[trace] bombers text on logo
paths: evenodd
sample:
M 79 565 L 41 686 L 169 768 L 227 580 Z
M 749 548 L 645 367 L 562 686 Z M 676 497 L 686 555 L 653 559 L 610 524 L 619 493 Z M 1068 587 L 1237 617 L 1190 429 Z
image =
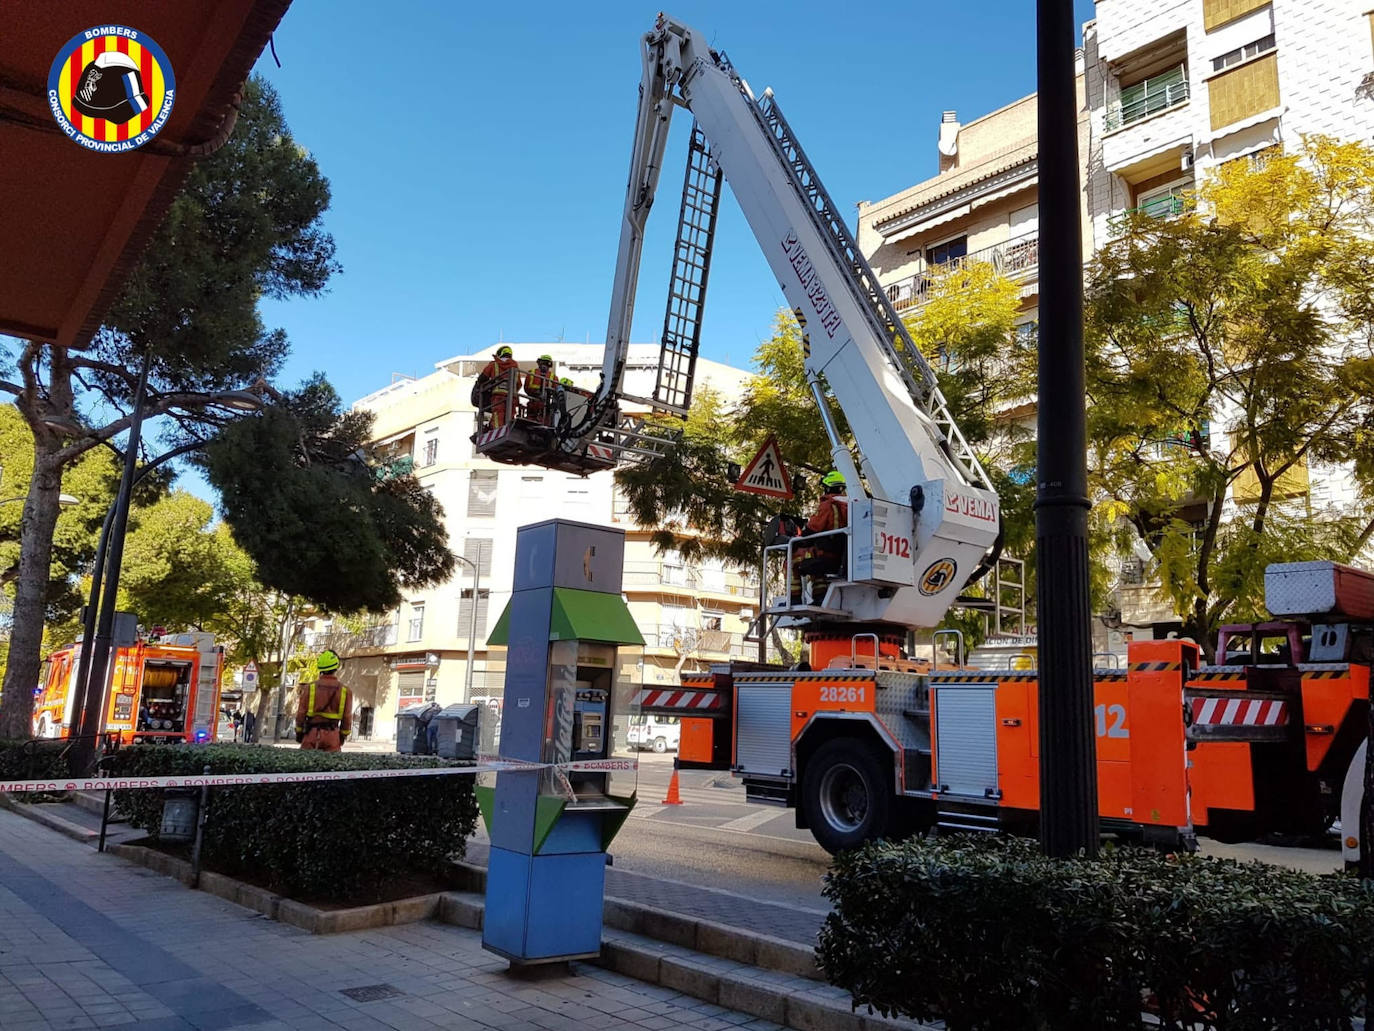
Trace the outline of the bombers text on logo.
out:
M 171 65 L 162 49 L 147 35 L 125 26 L 107 25 L 88 29 L 71 38 L 53 60 L 48 81 L 48 103 L 55 120 L 68 139 L 99 153 L 118 153 L 133 150 L 147 143 L 167 124 L 175 98 L 175 79 Z

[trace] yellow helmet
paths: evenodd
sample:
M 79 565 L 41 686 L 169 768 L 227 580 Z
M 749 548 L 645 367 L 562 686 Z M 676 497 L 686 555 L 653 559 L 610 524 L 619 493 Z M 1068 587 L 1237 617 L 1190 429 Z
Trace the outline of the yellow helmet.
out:
M 513 352 L 511 347 L 503 345 L 496 350 L 495 354 L 497 358 L 513 357 Z
M 327 673 L 337 670 L 340 665 L 340 660 L 336 653 L 331 650 L 324 650 L 317 656 L 316 665 L 320 673 Z

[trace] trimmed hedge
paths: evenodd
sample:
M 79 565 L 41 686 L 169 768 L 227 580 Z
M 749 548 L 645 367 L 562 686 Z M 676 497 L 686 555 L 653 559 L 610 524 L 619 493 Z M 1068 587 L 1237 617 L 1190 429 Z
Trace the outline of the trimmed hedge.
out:
M 1338 874 L 1320 877 L 1265 865 L 1130 849 L 1110 850 L 1097 860 L 1048 860 L 1033 841 L 985 836 L 877 843 L 837 857 L 823 892 L 835 904 L 820 933 L 817 959 L 828 980 L 882 1014 L 945 1020 L 950 1031 L 1017 1028 L 1098 1029 L 1142 1028 L 1266 1029 L 1351 1028 L 1351 1016 L 1364 1013 L 1374 965 L 1374 886 Z
M 357 903 L 377 898 L 392 879 L 417 874 L 440 874 L 450 858 L 462 857 L 478 816 L 471 775 L 212 788 L 202 847 L 202 864 L 212 870 L 257 881 L 282 894 L 310 900 Z M 302 751 L 250 745 L 216 745 L 196 746 L 132 746 L 120 749 L 108 763 L 111 775 L 119 777 L 199 775 L 207 765 L 213 774 L 384 769 L 463 765 L 434 759 L 378 754 Z M 156 837 L 160 828 L 164 790 L 117 790 L 114 803 L 132 824 Z
M 22 779 L 58 779 L 70 776 L 70 769 L 64 752 L 68 745 L 66 740 L 41 740 L 36 741 L 0 739 L 0 780 Z

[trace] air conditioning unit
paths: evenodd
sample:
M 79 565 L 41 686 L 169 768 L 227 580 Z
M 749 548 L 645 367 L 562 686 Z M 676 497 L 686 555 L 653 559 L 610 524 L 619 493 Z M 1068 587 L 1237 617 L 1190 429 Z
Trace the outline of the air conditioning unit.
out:
M 1194 166 L 1195 161 L 1193 149 L 1189 148 L 1183 151 L 1181 157 L 1181 169 L 1184 171 L 1190 171 Z

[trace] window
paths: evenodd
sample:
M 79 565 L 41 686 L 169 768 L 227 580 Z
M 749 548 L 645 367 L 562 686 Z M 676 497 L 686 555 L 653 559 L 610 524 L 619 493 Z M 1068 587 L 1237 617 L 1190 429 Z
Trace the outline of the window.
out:
M 926 260 L 928 265 L 943 265 L 966 257 L 968 252 L 966 235 L 926 248 Z
M 1187 205 L 1187 195 L 1194 187 L 1193 179 L 1180 179 L 1173 183 L 1143 193 L 1138 197 L 1137 211 L 1155 218 L 1165 218 L 1182 213 Z
M 1280 102 L 1277 57 L 1273 52 L 1209 79 L 1208 86 L 1210 107 L 1211 129 L 1216 130 L 1278 106 Z
M 466 639 L 472 626 L 473 612 L 473 592 L 471 588 L 465 588 L 460 593 L 457 633 L 458 638 Z M 486 588 L 480 588 L 477 593 L 476 624 L 476 635 L 478 640 L 485 640 L 487 633 L 488 612 L 490 591 Z
M 1137 83 L 1121 86 L 1119 102 L 1107 112 L 1107 130 L 1128 125 L 1186 102 L 1189 98 L 1189 86 L 1185 65 L 1181 64 Z
M 703 630 L 712 631 L 721 631 L 723 628 L 723 623 L 724 613 L 720 611 L 707 610 L 703 610 L 701 616 L 701 626 Z
M 673 548 L 664 553 L 662 565 L 662 583 L 681 586 L 688 584 L 688 572 L 680 551 Z
M 425 442 L 424 455 L 422 467 L 429 467 L 437 463 L 438 449 L 438 438 L 431 436 Z
M 411 615 L 408 626 L 408 642 L 414 642 L 421 640 L 423 635 L 424 613 L 425 607 L 423 603 L 411 603 Z
M 1265 37 L 1213 59 L 1213 72 L 1220 72 L 1274 49 L 1276 45 L 1275 36 L 1271 33 Z
M 464 541 L 463 557 L 477 566 L 479 577 L 484 578 L 491 576 L 491 569 L 493 546 L 492 538 L 469 538 Z M 463 571 L 470 575 L 472 569 L 464 564 Z
M 496 500 L 498 471 L 473 470 L 470 475 L 469 494 L 467 512 L 468 517 L 494 517 L 496 509 Z
M 397 672 L 398 709 L 403 709 L 412 705 L 420 704 L 425 700 L 426 692 L 426 671 L 418 670 L 412 671 L 408 670 Z

